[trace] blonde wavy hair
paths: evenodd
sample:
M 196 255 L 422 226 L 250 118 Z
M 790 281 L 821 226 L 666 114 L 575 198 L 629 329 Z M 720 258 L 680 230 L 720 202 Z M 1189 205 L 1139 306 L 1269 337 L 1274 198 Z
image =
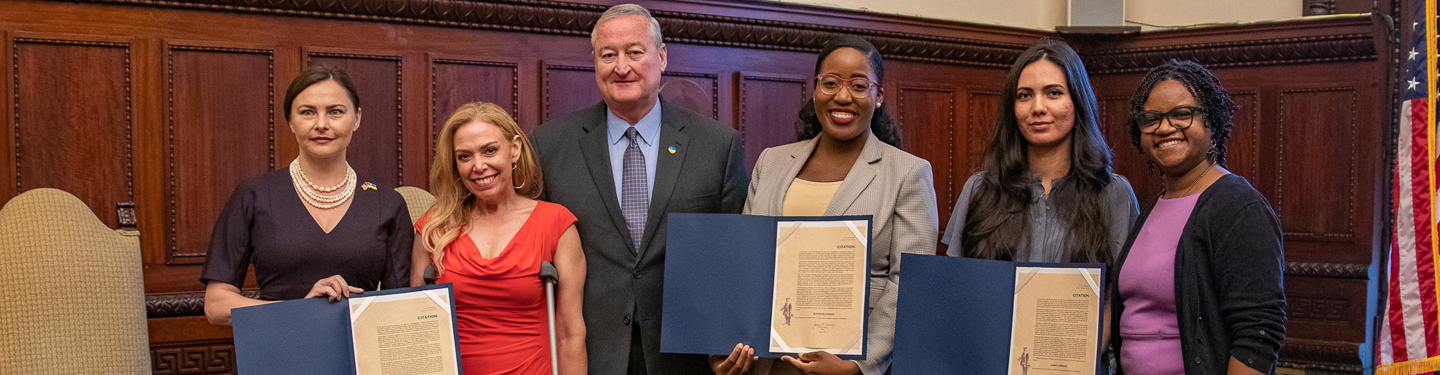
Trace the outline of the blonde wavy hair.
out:
M 495 103 L 475 102 L 462 105 L 451 115 L 440 132 L 430 173 L 430 190 L 436 199 L 427 211 L 428 221 L 422 228 L 420 235 L 427 250 L 430 254 L 438 275 L 444 272 L 442 260 L 444 255 L 443 248 L 458 237 L 461 229 L 469 225 L 471 211 L 477 206 L 476 197 L 460 182 L 462 178 L 457 169 L 454 137 L 459 128 L 473 122 L 481 122 L 499 127 L 506 139 L 517 140 L 520 154 L 512 171 L 512 183 L 521 182 L 515 189 L 518 195 L 533 199 L 539 196 L 542 188 L 541 171 L 528 138 L 511 116 Z

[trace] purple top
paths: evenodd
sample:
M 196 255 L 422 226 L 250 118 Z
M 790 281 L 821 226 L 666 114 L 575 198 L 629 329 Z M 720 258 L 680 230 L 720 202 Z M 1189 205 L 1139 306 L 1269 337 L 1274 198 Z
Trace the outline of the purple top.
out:
M 1200 193 L 1175 199 L 1159 199 L 1138 234 L 1119 276 L 1118 287 L 1126 302 L 1118 330 L 1125 345 L 1121 346 L 1120 360 L 1126 373 L 1134 375 L 1161 374 L 1184 374 L 1184 366 L 1176 309 L 1175 280 L 1175 254 L 1182 231 L 1198 200 Z

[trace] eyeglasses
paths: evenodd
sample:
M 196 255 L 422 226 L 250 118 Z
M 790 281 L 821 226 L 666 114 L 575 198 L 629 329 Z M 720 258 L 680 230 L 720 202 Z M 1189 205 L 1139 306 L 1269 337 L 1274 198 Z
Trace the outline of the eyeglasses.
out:
M 817 82 L 817 87 L 823 93 L 827 95 L 834 95 L 838 93 L 842 87 L 848 88 L 853 98 L 867 98 L 870 89 L 876 85 L 871 81 L 863 77 L 857 77 L 849 79 L 843 79 L 836 75 L 832 74 L 821 74 L 816 76 Z
M 1156 111 L 1143 111 L 1132 115 L 1132 120 L 1135 125 L 1138 126 L 1141 132 L 1147 134 L 1153 134 L 1157 132 L 1162 121 L 1168 119 L 1171 127 L 1177 130 L 1182 131 L 1186 129 L 1192 125 L 1195 117 L 1203 113 L 1203 108 L 1194 106 L 1181 106 L 1170 109 L 1170 111 L 1163 113 Z

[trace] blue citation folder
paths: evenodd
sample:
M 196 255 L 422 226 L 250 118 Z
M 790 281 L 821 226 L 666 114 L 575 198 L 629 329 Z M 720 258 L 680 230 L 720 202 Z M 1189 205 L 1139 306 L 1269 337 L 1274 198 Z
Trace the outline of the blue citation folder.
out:
M 324 298 L 305 298 L 262 305 L 232 309 L 232 323 L 238 373 L 242 375 L 258 374 L 269 375 L 357 375 L 349 308 L 345 298 L 333 303 Z M 352 294 L 352 297 L 371 297 L 438 289 L 444 289 L 449 296 L 451 333 L 455 333 L 454 297 L 452 284 L 441 284 Z M 452 334 L 455 346 L 458 350 L 458 335 Z M 455 370 L 459 371 L 458 356 Z
M 1040 264 L 903 253 L 893 353 L 892 374 L 897 375 L 955 374 L 1006 374 L 1010 365 L 1011 336 L 1017 267 L 1075 267 L 1100 268 L 1103 281 L 1103 265 L 1077 264 L 1066 266 L 1055 264 Z
M 786 353 L 770 353 L 771 323 L 775 276 L 777 229 L 780 222 L 807 221 L 865 221 L 866 244 L 870 243 L 872 216 L 777 217 L 733 214 L 707 214 L 673 213 L 668 215 L 668 223 L 660 352 L 728 355 L 738 342 L 750 345 L 759 357 L 778 357 Z M 869 246 L 865 257 L 865 304 L 869 301 Z M 862 338 L 860 355 L 839 355 L 845 359 L 864 359 L 868 345 Z M 862 336 L 867 340 L 869 309 L 866 305 Z

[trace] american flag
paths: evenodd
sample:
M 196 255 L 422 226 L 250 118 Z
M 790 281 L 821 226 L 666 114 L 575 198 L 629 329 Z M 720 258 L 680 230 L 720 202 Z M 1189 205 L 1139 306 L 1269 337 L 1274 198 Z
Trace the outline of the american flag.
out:
M 1401 84 L 1404 91 L 1401 103 L 1394 188 L 1395 227 L 1390 256 L 1389 273 L 1389 291 L 1379 339 L 1379 360 L 1376 375 L 1408 375 L 1440 371 L 1440 318 L 1437 314 L 1437 302 L 1440 292 L 1436 285 L 1437 275 L 1438 245 L 1436 219 L 1436 133 L 1435 109 L 1430 105 L 1435 102 L 1436 56 L 1436 0 L 1424 0 L 1410 26 L 1415 36 L 1406 57 L 1406 76 Z

